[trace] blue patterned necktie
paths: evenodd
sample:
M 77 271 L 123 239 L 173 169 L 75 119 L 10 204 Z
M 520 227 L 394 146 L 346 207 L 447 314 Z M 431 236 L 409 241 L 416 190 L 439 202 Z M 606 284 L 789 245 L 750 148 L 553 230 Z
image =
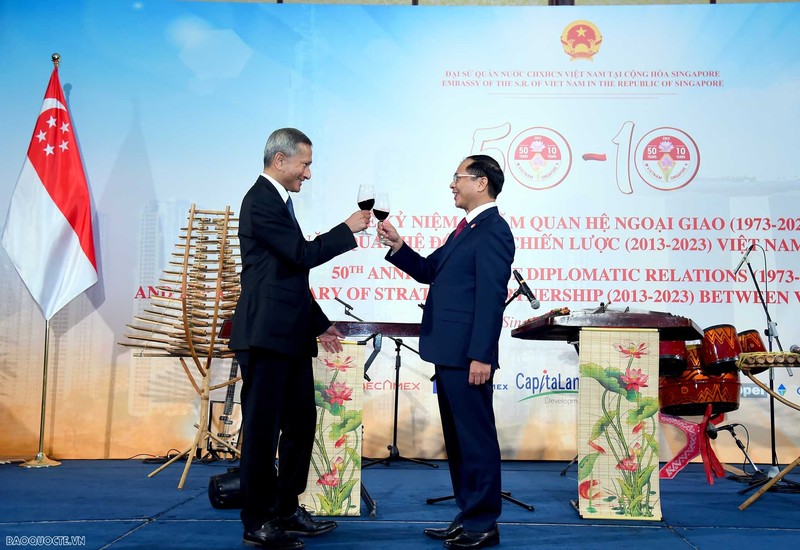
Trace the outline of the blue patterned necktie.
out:
M 293 207 L 293 203 L 291 198 L 290 196 L 287 200 L 286 204 L 288 208 L 290 214 L 294 222 L 295 226 L 299 227 L 299 225 L 297 221 Z

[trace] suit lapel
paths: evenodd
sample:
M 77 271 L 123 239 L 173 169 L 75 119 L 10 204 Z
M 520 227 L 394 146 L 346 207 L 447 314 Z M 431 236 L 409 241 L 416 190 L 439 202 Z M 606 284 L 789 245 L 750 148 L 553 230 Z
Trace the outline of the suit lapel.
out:
M 268 179 L 261 175 L 259 177 L 259 181 L 265 190 L 276 202 L 276 206 L 282 208 L 285 213 L 287 218 L 292 226 L 301 234 L 303 233 L 299 226 L 299 223 L 296 218 L 292 216 L 286 203 L 276 188 Z
M 458 236 L 451 236 L 442 249 L 442 255 L 436 270 L 437 274 L 440 271 L 447 260 L 455 249 L 472 238 L 474 232 L 479 230 L 480 225 L 484 222 L 491 216 L 498 215 L 498 209 L 495 207 L 487 210 L 478 215 L 475 219 L 468 223 L 467 225 Z

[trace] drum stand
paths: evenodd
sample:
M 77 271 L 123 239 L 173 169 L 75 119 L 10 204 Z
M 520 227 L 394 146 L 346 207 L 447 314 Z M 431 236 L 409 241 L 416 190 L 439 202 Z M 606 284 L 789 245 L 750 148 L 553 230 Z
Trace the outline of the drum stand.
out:
M 738 492 L 742 494 L 764 485 L 777 475 L 781 469 L 778 462 L 776 447 L 774 406 L 774 398 L 771 393 L 769 401 L 770 407 L 770 427 L 772 462 L 768 474 L 765 475 L 756 468 L 753 476 L 729 476 L 729 479 L 749 483 L 749 486 Z M 750 262 L 746 259 L 747 264 L 750 275 L 766 317 L 767 325 L 765 332 L 768 338 L 768 351 L 772 351 L 773 339 L 777 342 L 778 350 L 783 351 L 776 328 L 777 324 L 772 319 Z M 784 478 L 767 489 L 775 492 L 800 493 L 800 484 Z M 774 373 L 772 368 L 769 368 L 769 389 L 774 392 Z M 792 369 L 788 369 L 789 375 L 793 376 Z M 742 446 L 737 439 L 737 444 Z

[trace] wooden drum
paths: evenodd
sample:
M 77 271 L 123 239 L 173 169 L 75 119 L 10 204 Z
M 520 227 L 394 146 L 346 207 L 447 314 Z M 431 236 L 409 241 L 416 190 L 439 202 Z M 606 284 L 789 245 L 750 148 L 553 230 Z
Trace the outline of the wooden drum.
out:
M 756 329 L 750 329 L 752 330 L 743 331 L 738 333 L 738 338 L 740 343 L 741 349 L 743 353 L 758 352 L 767 352 L 767 351 L 760 334 Z M 751 373 L 756 374 L 766 371 L 769 367 L 753 366 L 750 370 Z
M 724 413 L 738 409 L 740 392 L 739 371 L 736 369 L 715 374 L 709 373 L 701 361 L 701 345 L 687 345 L 686 366 L 680 376 L 659 376 L 659 396 L 661 412 L 673 416 L 704 416 L 708 404 L 712 404 L 712 414 Z
M 659 376 L 678 376 L 684 371 L 686 364 L 687 347 L 685 341 L 675 340 L 663 340 L 659 342 Z
M 739 355 L 742 351 L 739 339 L 734 326 L 726 324 L 721 324 L 705 328 L 701 346 L 701 359 L 704 370 L 714 374 L 736 370 L 736 365 Z

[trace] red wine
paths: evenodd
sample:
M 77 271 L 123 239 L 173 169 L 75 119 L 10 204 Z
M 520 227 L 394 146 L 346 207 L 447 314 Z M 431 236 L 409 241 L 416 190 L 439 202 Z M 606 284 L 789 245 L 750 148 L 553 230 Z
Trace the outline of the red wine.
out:
M 374 210 L 373 208 L 373 213 L 378 220 L 382 221 L 386 220 L 389 214 L 389 212 L 375 208 Z
M 358 205 L 361 210 L 371 210 L 373 207 L 375 202 L 374 198 L 369 198 L 371 199 L 367 199 L 359 201 L 358 200 Z

